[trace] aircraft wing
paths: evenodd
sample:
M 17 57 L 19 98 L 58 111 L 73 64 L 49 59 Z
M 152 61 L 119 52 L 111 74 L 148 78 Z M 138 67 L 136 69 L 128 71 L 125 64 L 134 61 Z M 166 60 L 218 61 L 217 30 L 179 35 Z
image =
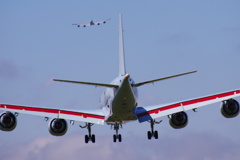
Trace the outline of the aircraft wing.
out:
M 106 23 L 106 21 L 110 20 L 110 18 L 108 19 L 96 22 L 93 22 L 98 25 L 102 23 Z
M 90 111 L 84 110 L 77 110 L 61 109 L 45 108 L 35 107 L 21 106 L 4 104 L 0 104 L 0 110 L 7 111 L 9 111 L 13 113 L 21 113 L 26 114 L 39 116 L 51 118 L 56 118 L 72 120 L 76 121 L 87 122 L 92 123 L 99 124 L 103 125 L 104 123 L 105 117 L 102 111 L 103 110 L 94 110 Z
M 89 22 L 88 24 L 73 24 L 71 25 L 76 25 L 78 27 L 82 26 L 85 27 L 90 26 Z
M 236 97 L 240 96 L 240 91 L 238 88 L 237 90 L 227 91 L 229 92 L 220 93 L 208 96 L 183 101 L 171 103 L 169 104 L 155 105 L 143 107 L 138 107 L 136 111 L 136 112 L 139 122 L 142 122 L 161 117 L 169 115 L 183 111 L 191 110 L 192 109 L 196 109 L 200 107 L 204 106 L 218 102 L 220 102 Z

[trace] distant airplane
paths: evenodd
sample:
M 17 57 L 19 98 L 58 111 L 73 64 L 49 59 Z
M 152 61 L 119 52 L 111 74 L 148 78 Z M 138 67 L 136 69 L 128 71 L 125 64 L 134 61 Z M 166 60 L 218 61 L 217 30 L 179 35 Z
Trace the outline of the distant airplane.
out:
M 95 134 L 91 134 L 91 128 L 93 124 L 98 124 L 102 125 L 107 124 L 111 126 L 116 131 L 113 137 L 113 142 L 122 141 L 122 136 L 118 132 L 121 127 L 122 129 L 122 124 L 137 120 L 141 123 L 144 122 L 150 122 L 151 130 L 147 132 L 147 137 L 149 140 L 152 138 L 158 139 L 158 131 L 154 130 L 154 125 L 159 123 L 162 121 L 156 121 L 156 119 L 164 116 L 168 116 L 170 125 L 174 128 L 177 129 L 185 127 L 188 123 L 188 117 L 185 111 L 192 110 L 196 112 L 197 108 L 218 102 L 222 102 L 221 108 L 221 112 L 224 117 L 229 118 L 236 117 L 239 113 L 239 103 L 235 100 L 233 98 L 240 96 L 240 90 L 238 89 L 197 98 L 164 104 L 160 104 L 148 106 L 139 106 L 137 98 L 138 98 L 138 87 L 143 85 L 184 75 L 194 73 L 197 71 L 193 71 L 166 77 L 138 83 L 134 82 L 130 75 L 126 73 L 125 65 L 124 50 L 123 37 L 122 18 L 119 14 L 119 75 L 110 83 L 100 83 L 76 81 L 55 79 L 53 80 L 55 81 L 89 85 L 106 87 L 106 89 L 103 93 L 100 99 L 100 103 L 101 109 L 97 110 L 79 110 L 33 107 L 4 104 L 0 104 L 0 110 L 5 111 L 0 116 L 0 129 L 3 131 L 10 131 L 14 130 L 17 124 L 17 115 L 20 113 L 28 114 L 45 117 L 46 122 L 51 118 L 49 122 L 49 133 L 55 136 L 62 136 L 67 132 L 68 124 L 66 120 L 70 120 L 70 124 L 72 124 L 76 121 L 86 122 L 86 126 L 79 126 L 82 128 L 87 128 L 88 132 L 85 136 L 85 143 L 91 141 L 95 144 Z
M 73 24 L 71 25 L 76 25 L 78 27 L 83 26 L 83 27 L 95 25 L 100 25 L 101 23 L 105 23 L 104 24 L 109 20 L 110 20 L 110 18 L 108 19 L 100 21 L 96 22 L 95 23 L 92 19 L 89 23 L 85 24 Z

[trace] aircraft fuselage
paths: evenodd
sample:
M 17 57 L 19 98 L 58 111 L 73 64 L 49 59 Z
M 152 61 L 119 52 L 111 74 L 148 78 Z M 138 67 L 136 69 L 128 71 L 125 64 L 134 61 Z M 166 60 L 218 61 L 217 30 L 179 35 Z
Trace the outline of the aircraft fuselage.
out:
M 117 78 L 113 80 L 112 84 L 118 85 L 120 87 L 116 88 L 107 88 L 104 92 L 102 96 L 100 101 L 101 107 L 103 111 L 106 116 L 105 120 L 107 124 L 122 124 L 131 121 L 136 120 L 137 118 L 135 114 L 135 109 L 137 105 L 137 97 L 138 93 L 137 92 L 137 88 L 131 86 L 135 82 L 131 79 L 129 74 L 125 74 L 127 75 L 117 77 Z

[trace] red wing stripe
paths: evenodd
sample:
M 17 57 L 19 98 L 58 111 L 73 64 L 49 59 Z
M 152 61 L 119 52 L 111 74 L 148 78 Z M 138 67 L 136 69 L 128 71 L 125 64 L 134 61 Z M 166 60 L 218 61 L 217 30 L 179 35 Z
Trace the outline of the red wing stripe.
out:
M 84 118 L 90 118 L 103 119 L 104 121 L 104 116 L 97 115 L 84 113 L 79 112 L 67 111 L 61 110 L 60 113 L 70 115 L 78 116 L 82 116 Z
M 85 113 L 70 111 L 60 110 L 54 109 L 42 108 L 28 107 L 22 106 L 6 105 L 1 104 L 0 107 L 1 108 L 11 109 L 16 110 L 21 110 L 35 112 L 54 113 L 52 114 L 63 114 L 77 116 L 82 116 L 84 118 L 89 118 L 104 119 L 104 116 L 97 115 Z
M 171 109 L 176 108 L 181 106 L 181 103 L 177 103 L 177 104 L 170 105 L 165 107 L 159 108 L 159 111 L 163 111 Z
M 191 100 L 178 103 L 177 103 L 167 106 L 162 107 L 147 111 L 148 112 L 139 113 L 138 116 L 139 117 L 145 116 L 151 114 L 155 113 L 156 114 L 163 111 L 179 107 L 183 106 L 192 105 L 197 103 L 204 102 L 212 100 L 219 98 L 222 98 L 230 96 L 237 94 L 240 94 L 240 90 L 234 90 L 236 91 L 225 92 L 227 93 L 222 93 L 206 97 L 195 99 Z
M 29 107 L 21 106 L 7 105 L 0 105 L 0 108 L 12 109 L 17 110 L 22 110 L 36 112 L 40 112 L 53 113 L 58 114 L 59 111 L 58 110 L 43 108 L 39 108 Z

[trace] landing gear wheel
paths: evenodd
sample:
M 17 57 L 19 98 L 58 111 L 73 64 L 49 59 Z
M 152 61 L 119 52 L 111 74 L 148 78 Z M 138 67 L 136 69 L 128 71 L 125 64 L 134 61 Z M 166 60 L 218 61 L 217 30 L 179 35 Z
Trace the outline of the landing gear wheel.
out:
M 154 135 L 155 139 L 158 139 L 158 131 L 154 131 Z
M 122 141 L 122 137 L 120 133 L 118 136 L 119 143 L 120 142 Z
M 113 138 L 113 142 L 116 142 L 117 137 L 114 133 Z
M 92 134 L 91 139 L 94 144 L 95 142 L 96 138 L 95 140 L 95 136 L 96 135 Z
M 148 131 L 147 133 L 149 141 L 151 139 L 152 135 L 151 131 Z
M 89 142 L 89 138 L 88 135 L 85 135 L 85 143 L 88 143 Z

